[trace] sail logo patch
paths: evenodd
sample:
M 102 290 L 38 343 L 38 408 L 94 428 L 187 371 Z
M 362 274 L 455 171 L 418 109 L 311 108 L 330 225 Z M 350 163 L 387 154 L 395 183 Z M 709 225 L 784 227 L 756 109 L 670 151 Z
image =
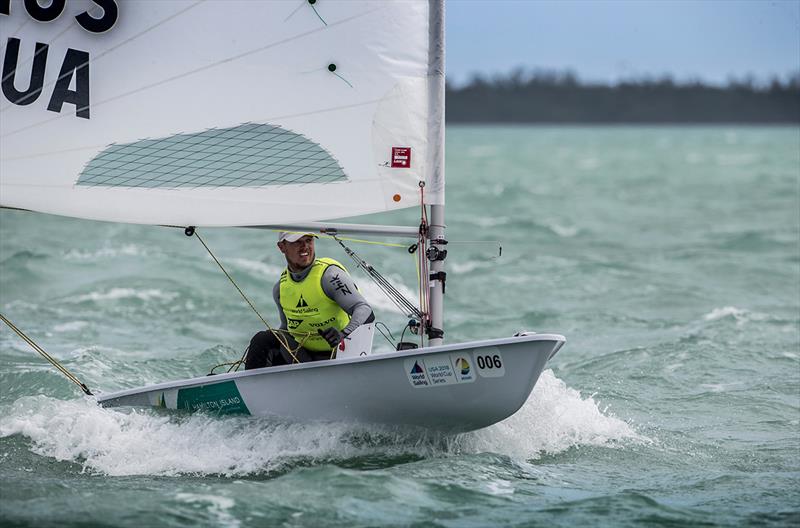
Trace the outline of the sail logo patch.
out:
M 301 295 L 296 306 L 296 308 L 299 308 L 308 307 L 308 305 L 301 293 Z
M 410 168 L 411 164 L 411 147 L 392 147 L 391 168 Z

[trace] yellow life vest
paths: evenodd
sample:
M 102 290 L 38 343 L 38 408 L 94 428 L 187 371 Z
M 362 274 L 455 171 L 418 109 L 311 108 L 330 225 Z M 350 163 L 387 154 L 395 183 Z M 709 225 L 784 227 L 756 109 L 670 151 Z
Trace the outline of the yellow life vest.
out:
M 318 334 L 318 330 L 334 327 L 341 331 L 346 327 L 350 320 L 350 316 L 336 303 L 325 294 L 321 284 L 322 275 L 330 265 L 335 265 L 341 268 L 346 269 L 340 263 L 333 259 L 327 258 L 320 258 L 315 260 L 309 273 L 302 281 L 297 282 L 292 279 L 288 268 L 281 274 L 279 287 L 281 307 L 287 320 L 288 332 L 306 349 L 317 352 L 330 351 L 332 348 L 326 340 Z

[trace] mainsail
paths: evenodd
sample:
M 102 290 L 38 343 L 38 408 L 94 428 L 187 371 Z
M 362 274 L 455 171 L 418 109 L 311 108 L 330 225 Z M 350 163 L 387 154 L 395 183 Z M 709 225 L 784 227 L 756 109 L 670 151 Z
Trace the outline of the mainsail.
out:
M 78 217 L 119 222 L 189 226 L 245 226 L 328 220 L 419 205 L 423 182 L 425 204 L 440 205 L 444 203 L 443 146 L 443 85 L 442 0 L 407 2 L 381 0 L 191 1 L 52 1 L 49 6 L 15 0 L 0 4 L 0 42 L 3 62 L 0 107 L 0 206 Z

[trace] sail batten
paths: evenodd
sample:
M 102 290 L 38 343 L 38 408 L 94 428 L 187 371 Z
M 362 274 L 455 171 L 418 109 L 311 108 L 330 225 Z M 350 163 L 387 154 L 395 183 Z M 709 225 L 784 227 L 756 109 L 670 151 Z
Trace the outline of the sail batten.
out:
M 26 101 L 4 92 L 0 132 L 0 205 L 92 219 L 165 225 L 263 225 L 287 222 L 331 220 L 419 205 L 419 185 L 434 175 L 431 163 L 442 143 L 436 125 L 441 109 L 432 109 L 428 93 L 444 79 L 430 71 L 429 2 L 371 0 L 323 3 L 315 9 L 290 2 L 248 1 L 163 2 L 126 1 L 114 26 L 103 34 L 92 34 L 76 25 L 75 15 L 96 5 L 92 2 L 76 0 L 52 23 L 30 23 L 23 1 L 12 1 L 10 16 L 0 16 L 0 44 L 6 46 L 14 38 L 19 46 L 17 64 L 4 64 L 3 72 L 17 88 L 32 82 L 39 93 L 29 92 Z M 427 203 L 443 203 L 443 186 L 428 184 L 425 195 Z M 71 69 L 65 65 L 68 56 L 88 57 Z M 32 71 L 46 62 L 44 72 Z

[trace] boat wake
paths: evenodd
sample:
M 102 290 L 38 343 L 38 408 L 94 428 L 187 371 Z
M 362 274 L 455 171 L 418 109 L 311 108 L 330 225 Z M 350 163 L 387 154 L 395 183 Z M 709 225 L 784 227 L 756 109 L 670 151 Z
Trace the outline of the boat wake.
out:
M 578 391 L 571 389 L 550 370 L 545 370 L 524 407 L 512 417 L 484 430 L 453 436 L 448 436 L 415 429 L 332 423 L 291 423 L 248 417 L 219 417 L 141 410 L 101 408 L 92 399 L 60 400 L 44 396 L 21 398 L 4 410 L 0 419 L 0 437 L 20 436 L 30 443 L 30 450 L 38 455 L 82 466 L 84 471 L 115 476 L 130 475 L 200 475 L 255 476 L 282 473 L 298 466 L 324 463 L 345 464 L 352 460 L 368 459 L 379 465 L 393 465 L 393 461 L 462 454 L 491 452 L 521 460 L 535 459 L 544 454 L 557 454 L 580 445 L 616 447 L 647 440 L 626 422 L 603 412 L 591 397 L 582 398 Z

